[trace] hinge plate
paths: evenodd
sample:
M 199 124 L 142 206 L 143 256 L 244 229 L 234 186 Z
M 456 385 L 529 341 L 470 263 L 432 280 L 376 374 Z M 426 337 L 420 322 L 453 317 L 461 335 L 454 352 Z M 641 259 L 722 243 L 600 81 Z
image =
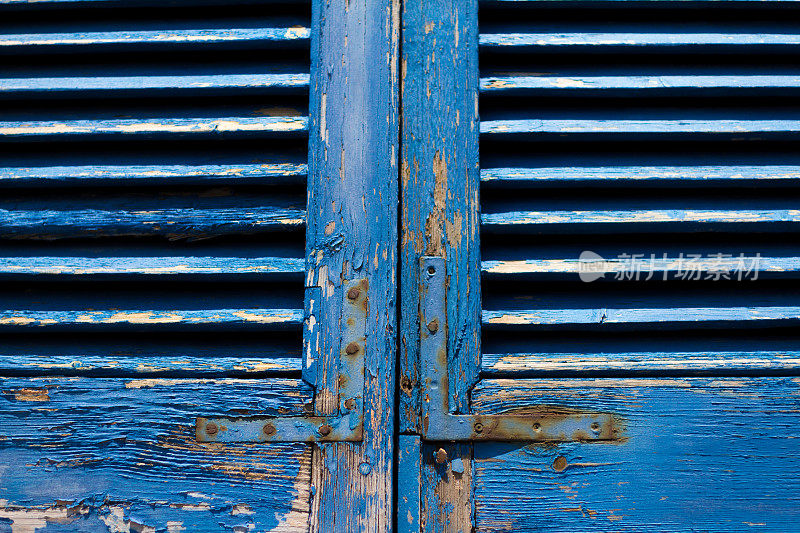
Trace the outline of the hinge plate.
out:
M 471 441 L 478 440 L 552 442 L 617 440 L 617 430 L 613 414 L 590 412 L 583 413 L 528 415 L 505 414 L 495 415 L 467 414 L 454 414 L 449 411 L 446 286 L 446 263 L 444 258 L 425 256 L 420 259 L 420 359 L 422 379 L 422 422 L 421 435 L 423 439 L 435 441 Z
M 363 436 L 364 402 L 364 361 L 366 345 L 366 321 L 368 306 L 368 281 L 364 278 L 343 283 L 342 337 L 340 343 L 338 376 L 339 408 L 337 414 L 324 416 L 269 417 L 265 416 L 196 418 L 196 439 L 200 442 L 223 442 L 227 443 L 242 442 L 360 442 Z

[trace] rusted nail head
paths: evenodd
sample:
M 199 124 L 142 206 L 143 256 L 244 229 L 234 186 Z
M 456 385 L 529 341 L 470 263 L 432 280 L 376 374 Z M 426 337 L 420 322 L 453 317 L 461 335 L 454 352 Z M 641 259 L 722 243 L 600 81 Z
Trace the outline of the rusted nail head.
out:
M 345 350 L 347 354 L 351 355 L 356 354 L 359 350 L 359 346 L 356 342 L 352 342 L 347 345 Z
M 318 430 L 319 434 L 323 436 L 327 436 L 331 433 L 332 429 L 330 425 L 325 424 L 321 426 Z
M 266 435 L 271 435 L 275 433 L 276 432 L 276 428 L 271 424 L 268 423 L 264 425 L 263 429 L 263 433 Z
M 205 426 L 205 430 L 206 434 L 210 435 L 214 435 L 218 432 L 218 428 L 216 424 L 212 422 L 210 423 L 209 423 Z
M 427 327 L 430 332 L 431 333 L 435 334 L 438 330 L 439 324 L 438 318 L 435 318 L 427 324 Z
M 435 452 L 435 460 L 437 464 L 444 464 L 447 460 L 448 458 L 447 453 L 442 447 Z
M 348 410 L 352 410 L 356 408 L 356 403 L 354 399 L 350 398 L 345 401 L 345 406 Z
M 427 269 L 428 274 L 431 275 L 435 274 L 436 270 L 437 269 L 433 266 L 429 266 Z
M 595 432 L 599 432 L 600 430 L 600 424 L 597 422 L 593 422 L 591 425 L 591 429 Z
M 476 422 L 473 427 L 474 427 L 474 431 L 477 433 L 481 433 L 483 430 L 483 424 Z
M 534 430 L 539 431 L 541 427 L 540 423 L 537 422 L 533 424 L 533 428 Z
M 357 299 L 358 298 L 360 294 L 360 290 L 355 287 L 351 287 L 353 288 L 350 288 L 347 294 L 348 299 L 353 300 Z

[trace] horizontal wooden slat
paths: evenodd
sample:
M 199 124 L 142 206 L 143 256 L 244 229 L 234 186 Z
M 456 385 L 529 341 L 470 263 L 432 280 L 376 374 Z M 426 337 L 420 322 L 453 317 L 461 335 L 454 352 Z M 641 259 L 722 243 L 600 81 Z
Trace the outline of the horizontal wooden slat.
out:
M 205 92 L 225 90 L 254 89 L 303 89 L 308 87 L 309 74 L 267 74 L 185 75 L 147 75 L 135 76 L 59 77 L 0 78 L 0 96 L 17 97 L 54 94 L 77 93 L 85 92 L 115 94 L 132 92 L 163 91 Z
M 564 120 L 520 119 L 518 120 L 490 120 L 481 122 L 480 130 L 483 135 L 512 134 L 666 134 L 800 134 L 800 121 L 792 120 L 654 120 L 574 119 Z
M 84 329 L 156 327 L 178 330 L 187 328 L 200 329 L 235 329 L 245 326 L 273 327 L 277 328 L 299 326 L 303 320 L 303 309 L 263 309 L 243 308 L 241 309 L 186 309 L 164 310 L 121 309 L 97 311 L 91 310 L 58 311 L 40 310 L 0 310 L 0 328 L 5 329 L 30 328 L 65 329 L 72 331 Z
M 67 374 L 71 375 L 100 374 L 151 376 L 174 375 L 202 377 L 209 376 L 218 377 L 236 375 L 257 375 L 296 372 L 301 371 L 301 363 L 298 346 L 298 353 L 266 358 L 228 357 L 211 354 L 205 358 L 185 354 L 168 356 L 148 357 L 104 356 L 88 356 L 80 354 L 68 355 L 53 354 L 49 355 L 29 354 L 22 356 L 11 356 L 0 354 L 0 375 L 26 375 Z
M 481 33 L 479 42 L 481 46 L 509 47 L 521 46 L 541 48 L 552 47 L 579 46 L 649 47 L 670 46 L 738 46 L 748 47 L 748 53 L 763 45 L 800 45 L 800 35 L 793 34 L 761 33 L 630 33 L 623 32 L 615 33 L 550 33 Z
M 289 207 L 244 207 L 223 209 L 200 209 L 186 208 L 139 210 L 112 210 L 90 209 L 65 211 L 45 210 L 28 211 L 0 209 L 0 235 L 5 238 L 18 239 L 46 239 L 90 237 L 162 235 L 175 239 L 233 234 L 251 234 L 303 226 L 305 214 L 303 210 Z
M 697 76 L 693 75 L 679 76 L 670 75 L 658 76 L 632 76 L 495 76 L 480 79 L 480 91 L 491 93 L 517 91 L 554 91 L 587 90 L 598 91 L 631 90 L 647 92 L 667 90 L 685 95 L 687 91 L 698 89 L 721 89 L 736 91 L 745 89 L 756 90 L 773 90 L 777 89 L 796 90 L 800 89 L 800 76 L 744 76 Z
M 588 373 L 593 372 L 686 372 L 713 371 L 731 373 L 743 372 L 788 371 L 800 373 L 800 352 L 795 351 L 721 352 L 685 352 L 643 351 L 637 352 L 594 353 L 486 353 L 482 355 L 482 372 L 489 376 L 500 374 L 507 376 L 570 372 Z
M 293 415 L 303 413 L 303 404 L 313 399 L 310 389 L 299 380 L 163 379 L 10 378 L 0 380 L 0 424 L 4 428 L 0 443 L 0 462 L 3 466 L 3 491 L 0 520 L 15 530 L 30 531 L 50 526 L 60 529 L 95 531 L 118 530 L 161 531 L 174 530 L 220 532 L 241 530 L 299 532 L 307 530 L 310 495 L 310 447 L 295 444 L 245 445 L 206 445 L 195 442 L 194 417 L 238 414 Z
M 305 271 L 304 258 L 268 257 L 204 257 L 182 256 L 144 257 L 77 257 L 45 256 L 31 257 L 0 257 L 0 275 L 75 275 L 80 276 L 101 275 L 198 275 L 283 274 L 299 274 Z
M 755 269 L 760 274 L 800 274 L 800 257 L 759 257 L 753 256 L 713 258 L 706 257 L 696 258 L 666 258 L 645 256 L 625 259 L 603 259 L 593 263 L 576 259 L 482 260 L 482 273 L 506 277 L 523 276 L 527 277 L 554 274 L 574 275 L 576 280 L 580 273 L 589 272 L 611 276 L 622 273 L 640 274 L 641 280 L 653 273 L 651 277 L 662 279 L 665 275 L 674 280 L 674 274 L 690 270 L 701 278 L 712 277 L 718 272 L 730 274 L 739 270 Z
M 101 32 L 13 34 L 0 35 L 0 52 L 8 48 L 14 48 L 17 53 L 28 48 L 45 48 L 49 51 L 55 48 L 66 46 L 102 47 L 104 45 L 129 45 L 142 44 L 165 45 L 181 43 L 200 43 L 209 44 L 228 43 L 289 42 L 308 39 L 310 34 L 309 28 L 299 27 L 287 27 L 283 28 L 237 28 L 215 29 L 167 29 L 159 31 L 123 31 Z
M 506 167 L 481 169 L 481 182 L 499 184 L 507 182 L 511 185 L 527 183 L 544 184 L 550 182 L 557 184 L 563 184 L 575 182 L 595 182 L 603 185 L 669 181 L 692 182 L 704 183 L 717 181 L 726 182 L 756 182 L 762 186 L 771 182 L 786 183 L 800 179 L 800 167 L 791 165 L 767 165 L 761 166 L 655 166 L 603 167 Z
M 83 120 L 20 122 L 0 122 L 0 139 L 29 141 L 71 137 L 101 137 L 128 136 L 147 137 L 215 135 L 256 133 L 282 133 L 303 132 L 307 130 L 307 117 L 282 117 L 268 116 L 270 117 L 180 118 L 100 120 Z
M 730 323 L 741 325 L 748 323 L 758 324 L 763 322 L 796 321 L 800 319 L 800 307 L 762 307 L 683 308 L 678 307 L 625 309 L 542 309 L 520 310 L 482 310 L 483 326 L 498 326 L 516 328 L 559 325 L 621 325 L 626 324 L 640 326 L 662 324 L 709 323 L 709 324 Z
M 51 185 L 58 186 L 74 184 L 93 184 L 103 181 L 116 181 L 138 185 L 144 183 L 198 183 L 232 181 L 250 183 L 298 182 L 307 176 L 307 165 L 303 163 L 268 163 L 258 164 L 247 163 L 243 164 L 197 165 L 96 165 L 33 167 L 0 167 L 0 186 L 39 186 Z
M 231 5 L 230 0 L 0 0 L 0 6 L 29 10 L 52 7 L 57 8 L 61 7 L 66 8 L 80 7 L 84 4 L 88 7 L 107 7 L 123 3 L 125 7 L 138 6 L 159 6 L 157 7 L 186 5 L 193 6 L 220 5 Z M 309 0 L 236 0 L 235 4 L 239 5 L 256 4 L 293 4 L 299 6 L 307 5 Z
M 680 229 L 674 225 L 702 227 L 705 231 L 712 229 L 711 225 L 722 225 L 729 226 L 758 224 L 764 229 L 772 231 L 784 231 L 794 227 L 800 220 L 800 210 L 691 210 L 643 210 L 555 211 L 522 211 L 491 213 L 481 213 L 481 225 L 486 228 L 526 228 L 545 231 L 582 231 L 601 232 L 608 231 L 610 225 L 624 231 L 634 231 L 636 226 L 649 225 L 648 230 L 674 231 Z
M 746 530 L 793 531 L 800 516 L 800 439 L 796 439 L 797 414 L 800 403 L 800 378 L 587 379 L 483 380 L 472 393 L 474 412 L 495 413 L 522 407 L 528 412 L 599 412 L 615 414 L 624 439 L 614 444 L 568 443 L 553 446 L 495 443 L 475 445 L 474 462 L 476 531 L 561 532 L 639 531 L 643 532 L 692 531 L 742 532 Z

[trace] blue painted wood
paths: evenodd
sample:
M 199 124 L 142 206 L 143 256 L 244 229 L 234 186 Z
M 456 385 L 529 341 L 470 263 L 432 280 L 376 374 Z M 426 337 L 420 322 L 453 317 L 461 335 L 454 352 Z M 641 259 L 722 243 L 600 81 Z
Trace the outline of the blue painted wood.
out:
M 663 373 L 691 373 L 709 371 L 732 373 L 777 372 L 800 372 L 800 351 L 729 351 L 668 352 L 660 351 L 623 352 L 544 353 L 534 352 L 484 353 L 482 359 L 482 373 L 487 376 L 504 376 L 509 377 L 543 375 L 569 372 L 587 374 L 598 372 L 633 373 L 638 372 Z
M 792 184 L 800 178 L 800 167 L 789 165 L 766 165 L 762 166 L 674 166 L 656 167 L 652 166 L 600 167 L 501 167 L 481 169 L 481 181 L 495 186 L 508 184 L 509 188 L 525 185 L 542 186 L 548 184 L 561 186 L 578 182 L 582 185 L 613 186 L 617 184 L 628 186 L 648 182 L 660 185 L 680 184 L 684 186 L 695 183 L 700 186 L 706 186 L 710 184 L 724 184 L 740 182 L 764 187 L 771 183 Z
M 686 308 L 670 307 L 643 309 L 543 309 L 521 310 L 483 310 L 482 317 L 484 326 L 506 327 L 520 329 L 530 326 L 569 325 L 610 325 L 627 324 L 638 327 L 655 325 L 666 326 L 673 324 L 692 323 L 697 325 L 716 326 L 727 324 L 730 328 L 735 325 L 741 326 L 748 323 L 756 324 L 767 321 L 784 322 L 791 325 L 800 318 L 800 307 L 751 307 Z
M 235 275 L 300 274 L 304 272 L 304 260 L 300 258 L 274 257 L 255 257 L 251 258 L 231 257 L 202 257 L 180 256 L 142 257 L 77 257 L 37 256 L 33 257 L 1 257 L 0 276 L 42 275 L 99 276 L 145 276 Z
M 186 376 L 208 378 L 237 377 L 247 378 L 283 376 L 291 377 L 300 371 L 300 350 L 265 355 L 263 347 L 259 353 L 249 356 L 239 353 L 232 356 L 221 355 L 219 350 L 212 351 L 206 346 L 194 346 L 192 350 L 184 348 L 180 356 L 164 347 L 158 351 L 161 355 L 145 355 L 141 346 L 132 347 L 135 352 L 128 355 L 114 355 L 115 349 L 108 350 L 108 355 L 102 356 L 85 355 L 89 348 L 77 350 L 71 355 L 60 345 L 56 353 L 42 355 L 27 353 L 19 355 L 5 355 L 10 350 L 6 347 L 0 355 L 0 372 L 6 376 L 38 376 L 56 375 L 101 377 L 106 376 L 155 377 L 173 378 Z M 207 352 L 200 357 L 196 353 Z
M 624 530 L 647 531 L 790 531 L 795 529 L 800 509 L 800 487 L 797 472 L 800 467 L 800 442 L 795 438 L 800 397 L 800 381 L 793 377 L 781 378 L 737 378 L 485 380 L 474 390 L 473 400 L 476 411 L 497 413 L 513 407 L 535 412 L 539 404 L 549 410 L 592 409 L 615 412 L 625 432 L 625 440 L 615 444 L 574 443 L 545 446 L 482 443 L 475 446 L 476 531 L 595 531 Z
M 274 163 L 250 164 L 170 165 L 97 165 L 22 167 L 0 167 L 0 186 L 7 187 L 83 186 L 89 184 L 98 185 L 108 182 L 115 185 L 172 184 L 194 184 L 251 183 L 256 184 L 301 183 L 307 175 L 307 165 L 303 163 Z
M 404 10 L 403 79 L 403 155 L 401 174 L 401 187 L 403 191 L 401 297 L 405 311 L 401 317 L 401 401 L 401 430 L 414 431 L 418 425 L 420 372 L 418 346 L 419 324 L 416 312 L 419 300 L 418 263 L 422 255 L 446 257 L 449 282 L 447 293 L 448 312 L 449 404 L 452 411 L 459 413 L 468 412 L 467 392 L 476 380 L 480 354 L 480 326 L 478 315 L 480 307 L 478 213 L 479 176 L 477 155 L 478 135 L 477 97 L 478 91 L 477 0 L 457 1 L 407 5 Z
M 800 131 L 800 121 L 788 120 L 698 120 L 694 119 L 678 120 L 618 120 L 612 119 L 602 120 L 581 119 L 559 120 L 519 119 L 517 120 L 498 120 L 482 121 L 480 127 L 481 134 L 487 135 L 540 134 L 626 134 L 630 135 L 647 134 L 722 134 L 759 135 L 776 134 L 791 135 Z
M 92 47 L 93 52 L 105 45 L 131 45 L 150 44 L 160 46 L 163 50 L 163 45 L 176 44 L 259 43 L 267 43 L 300 40 L 308 40 L 310 32 L 308 28 L 300 27 L 284 28 L 236 28 L 214 29 L 168 29 L 160 31 L 118 31 L 34 34 L 30 33 L 18 34 L 0 34 L 0 53 L 8 49 L 13 49 L 14 53 L 25 53 L 25 51 L 44 51 L 35 49 L 46 48 L 48 53 L 52 53 L 52 48 L 81 46 L 82 47 Z
M 300 209 L 285 206 L 279 207 L 212 209 L 179 208 L 140 210 L 109 210 L 93 209 L 71 210 L 14 210 L 0 209 L 0 230 L 6 238 L 19 239 L 48 239 L 90 237 L 163 235 L 173 239 L 209 237 L 215 235 L 249 234 L 303 227 L 305 213 Z
M 35 96 L 39 94 L 61 96 L 72 94 L 83 95 L 90 91 L 93 95 L 120 96 L 131 94 L 172 95 L 174 91 L 181 91 L 187 95 L 196 94 L 219 94 L 245 90 L 249 91 L 258 90 L 303 89 L 308 87 L 308 74 L 293 74 L 267 73 L 263 74 L 187 75 L 167 75 L 115 76 L 58 77 L 4 78 L 0 79 L 0 97 L 26 97 Z
M 586 46 L 637 47 L 680 46 L 738 46 L 747 47 L 748 53 L 762 45 L 800 45 L 800 35 L 782 34 L 711 33 L 644 33 L 606 32 L 576 33 L 546 32 L 548 33 L 481 33 L 479 37 L 479 46 L 496 47 L 518 47 L 522 46 L 540 48 L 576 46 L 582 47 Z
M 555 92 L 564 93 L 579 91 L 598 92 L 596 91 L 633 90 L 638 92 L 683 94 L 696 90 L 707 91 L 715 88 L 718 95 L 721 89 L 732 94 L 737 91 L 748 90 L 769 91 L 774 94 L 775 90 L 784 90 L 788 95 L 800 89 L 800 76 L 749 76 L 745 75 L 735 76 L 718 75 L 714 76 L 689 75 L 685 76 L 583 76 L 566 75 L 562 76 L 494 76 L 481 79 L 480 88 L 482 92 L 506 94 L 541 92 L 551 93 Z
M 253 377 L 298 375 L 301 356 L 298 327 L 294 327 L 286 334 L 276 334 L 259 327 L 255 331 L 238 333 L 234 336 L 204 331 L 181 333 L 142 335 L 141 331 L 122 332 L 118 331 L 108 334 L 51 334 L 42 332 L 28 336 L 6 336 L 0 353 L 0 373 L 5 376 L 67 375 L 107 377 L 113 376 L 176 377 Z
M 344 279 L 367 278 L 369 287 L 365 353 L 364 437 L 363 444 L 335 444 L 314 449 L 314 496 L 312 504 L 311 531 L 391 531 L 393 520 L 394 424 L 397 249 L 399 78 L 399 3 L 389 0 L 358 2 L 319 0 L 312 3 L 310 124 L 309 129 L 309 188 L 306 245 L 307 270 L 306 287 L 321 287 L 324 322 L 320 328 L 319 344 L 311 348 L 318 354 L 316 411 L 328 414 L 338 409 L 337 374 L 342 328 L 340 321 Z
M 687 271 L 687 266 L 694 270 L 693 279 L 699 273 L 700 279 L 713 279 L 717 272 L 736 278 L 736 269 L 757 264 L 758 277 L 796 277 L 800 272 L 800 257 L 766 257 L 744 256 L 740 258 L 715 258 L 704 257 L 688 262 L 686 258 L 656 256 L 652 258 L 648 256 L 627 259 L 612 258 L 607 260 L 601 259 L 599 263 L 593 265 L 592 270 L 610 278 L 630 273 L 632 278 L 638 271 L 641 280 L 650 277 L 657 279 L 676 279 Z M 526 259 L 522 260 L 482 260 L 482 275 L 497 279 L 523 279 L 527 280 L 557 276 L 574 281 L 584 272 L 590 263 L 576 259 Z
M 153 138 L 183 136 L 196 136 L 251 135 L 304 133 L 307 129 L 307 119 L 303 117 L 226 117 L 213 119 L 197 118 L 129 119 L 109 120 L 82 120 L 19 122 L 0 122 L 0 138 L 10 141 L 52 140 L 56 138 L 81 137 L 101 138 L 117 136 L 132 136 Z
M 468 392 L 477 379 L 480 356 L 480 308 L 478 212 L 480 180 L 478 164 L 478 0 L 455 0 L 443 2 L 415 2 L 403 4 L 403 108 L 401 188 L 403 194 L 400 295 L 402 303 L 400 353 L 400 429 L 415 432 L 419 424 L 421 382 L 423 378 L 419 350 L 420 321 L 418 311 L 422 295 L 419 261 L 422 255 L 446 258 L 446 274 L 449 282 L 446 290 L 447 336 L 448 402 L 451 412 L 464 413 L 469 411 Z M 442 445 L 442 453 L 448 453 L 448 461 L 438 464 L 433 457 L 439 445 L 426 444 L 422 446 L 421 531 L 472 531 L 470 445 Z M 461 472 L 457 474 L 452 471 L 450 460 L 459 460 Z
M 420 475 L 422 466 L 421 455 L 421 443 L 418 435 L 399 435 L 397 469 L 397 517 L 396 532 L 401 533 L 417 533 L 421 532 L 420 515 Z
M 269 447 L 202 445 L 194 441 L 193 417 L 197 414 L 226 414 L 234 405 L 243 412 L 282 414 L 303 413 L 303 403 L 311 400 L 311 391 L 298 380 L 37 378 L 5 378 L 0 381 L 0 424 L 4 427 L 0 455 L 3 471 L 0 486 L 0 526 L 3 530 L 44 531 L 59 526 L 74 531 L 177 530 L 219 532 L 237 530 L 296 532 L 307 528 L 310 494 L 310 449 L 303 445 L 273 445 Z
M 152 330 L 163 328 L 172 330 L 199 329 L 215 329 L 232 330 L 256 326 L 262 330 L 268 328 L 282 328 L 301 325 L 304 313 L 300 309 L 252 308 L 241 309 L 204 309 L 200 310 L 182 309 L 169 310 L 125 309 L 105 310 L 45 311 L 22 309 L 8 309 L 0 310 L 0 330 L 11 330 L 23 328 L 40 328 L 75 331 L 88 331 L 102 329 L 119 329 L 134 328 Z
M 0 531 L 308 531 L 311 500 L 311 449 L 303 445 L 205 445 L 195 442 L 194 418 L 259 414 L 296 415 L 306 413 L 314 397 L 301 379 L 302 280 L 305 269 L 302 233 L 305 217 L 308 62 L 308 2 L 275 7 L 253 2 L 90 1 L 0 2 L 0 53 L 5 57 L 0 89 L 4 112 L 0 135 L 7 142 L 0 168 L 0 187 L 8 188 L 0 206 L 0 275 L 5 283 L 1 304 L 0 401 Z
M 662 209 L 632 210 L 519 211 L 492 213 L 484 212 L 481 216 L 481 224 L 483 228 L 493 230 L 501 228 L 505 230 L 524 229 L 531 231 L 604 233 L 621 230 L 628 232 L 640 231 L 655 232 L 676 231 L 678 225 L 684 231 L 710 231 L 724 227 L 734 231 L 737 227 L 758 226 L 758 230 L 775 232 L 786 231 L 793 231 L 800 220 L 800 211 L 791 209 L 722 210 L 718 209 L 699 210 Z

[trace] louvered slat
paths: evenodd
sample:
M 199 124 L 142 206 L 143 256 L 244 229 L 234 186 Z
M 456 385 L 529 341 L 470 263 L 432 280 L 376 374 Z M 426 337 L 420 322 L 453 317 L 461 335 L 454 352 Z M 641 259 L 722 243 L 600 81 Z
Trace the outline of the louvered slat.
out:
M 54 374 L 263 375 L 300 371 L 307 154 L 310 2 L 133 2 L 60 0 L 49 2 L 0 2 L 0 54 L 6 67 L 0 77 L 0 188 L 6 189 L 0 208 L 0 275 L 8 284 L 0 301 L 0 371 L 21 375 Z
M 690 337 L 715 330 L 719 339 L 730 339 L 736 329 L 781 331 L 797 322 L 798 312 L 791 299 L 800 275 L 800 261 L 793 244 L 800 229 L 798 175 L 800 164 L 793 147 L 800 130 L 795 102 L 800 93 L 800 30 L 794 22 L 795 10 L 778 2 L 546 2 L 500 0 L 482 2 L 480 37 L 481 198 L 484 352 L 483 371 L 513 376 L 552 372 L 629 372 L 734 368 L 735 352 L 703 347 L 657 351 L 652 338 L 661 329 Z M 739 352 L 743 370 L 798 368 L 797 359 L 771 350 Z M 566 329 L 571 337 L 587 340 L 581 351 L 551 350 L 537 335 Z M 757 268 L 757 281 L 736 281 L 737 269 Z M 634 345 L 616 346 L 609 336 L 621 335 Z M 588 269 L 583 252 L 596 252 L 597 262 Z M 584 284 L 579 276 L 590 272 L 603 280 Z M 722 298 L 721 290 L 740 297 Z M 607 284 L 619 283 L 618 295 Z

